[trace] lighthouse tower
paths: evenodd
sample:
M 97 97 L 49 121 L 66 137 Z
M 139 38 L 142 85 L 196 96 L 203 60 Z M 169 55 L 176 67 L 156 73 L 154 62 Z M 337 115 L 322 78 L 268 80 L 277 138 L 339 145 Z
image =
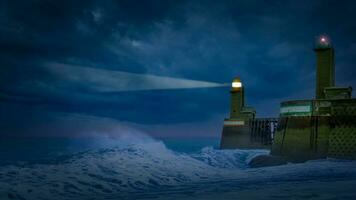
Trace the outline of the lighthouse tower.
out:
M 254 144 L 251 143 L 250 138 L 251 140 L 250 133 L 250 120 L 254 120 L 256 112 L 254 108 L 245 106 L 244 92 L 244 88 L 242 83 L 239 78 L 235 78 L 232 82 L 232 86 L 230 90 L 231 100 L 230 113 L 230 117 L 224 120 L 224 123 L 220 147 L 223 149 L 246 148 L 251 148 Z
M 242 84 L 240 79 L 239 78 L 235 78 L 232 83 L 232 86 L 230 91 L 231 95 L 231 102 L 230 115 L 230 119 L 235 119 L 239 117 L 239 115 L 241 115 L 242 108 L 244 107 L 244 92 Z
M 334 50 L 331 44 L 330 39 L 326 36 L 319 36 L 316 41 L 316 45 L 314 50 L 316 53 L 316 99 L 324 99 L 325 97 L 325 91 L 324 93 L 325 88 L 334 87 L 335 85 L 335 73 L 334 54 Z

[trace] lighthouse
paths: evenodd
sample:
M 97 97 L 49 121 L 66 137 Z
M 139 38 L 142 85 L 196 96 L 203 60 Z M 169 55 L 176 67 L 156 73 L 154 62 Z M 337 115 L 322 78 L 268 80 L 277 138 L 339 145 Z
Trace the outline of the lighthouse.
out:
M 323 35 L 317 38 L 315 45 L 314 51 L 316 55 L 316 94 L 315 99 L 296 100 L 292 100 L 281 102 L 280 113 L 278 124 L 278 130 L 276 131 L 271 151 L 271 155 L 283 156 L 288 160 L 294 162 L 300 162 L 312 159 L 324 158 L 328 157 L 346 159 L 356 159 L 356 99 L 352 98 L 352 87 L 335 87 L 335 74 L 334 51 L 329 38 Z
M 326 36 L 319 36 L 316 41 L 315 48 L 314 50 L 316 54 L 316 99 L 323 99 L 325 98 L 325 94 L 324 90 L 327 88 L 336 86 L 335 85 L 335 73 L 334 54 L 334 50 L 331 44 L 330 39 Z
M 224 149 L 243 148 L 250 148 L 254 145 L 251 144 L 249 131 L 250 131 L 250 120 L 254 119 L 256 113 L 254 108 L 245 106 L 244 87 L 242 81 L 238 78 L 234 78 L 232 82 L 230 92 L 231 99 L 230 108 L 230 117 L 225 119 L 222 133 L 222 137 L 220 147 Z

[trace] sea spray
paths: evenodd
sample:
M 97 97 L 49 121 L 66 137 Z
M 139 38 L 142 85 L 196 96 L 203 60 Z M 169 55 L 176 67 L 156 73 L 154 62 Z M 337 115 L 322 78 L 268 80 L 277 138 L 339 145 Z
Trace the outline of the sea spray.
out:
M 20 166 L 10 165 L 0 167 L 0 197 L 18 199 L 24 198 L 29 199 L 141 199 L 170 195 L 183 195 L 199 193 L 206 194 L 213 192 L 214 195 L 223 194 L 228 191 L 240 191 L 241 187 L 256 186 L 267 182 L 288 184 L 292 181 L 327 180 L 346 177 L 351 180 L 356 179 L 355 162 L 328 160 L 313 161 L 300 164 L 291 164 L 283 166 L 254 169 L 248 168 L 248 160 L 255 156 L 269 153 L 264 150 L 220 150 L 205 146 L 200 152 L 188 153 L 177 152 L 167 148 L 163 142 L 149 137 L 143 134 L 123 134 L 119 137 L 102 139 L 102 144 L 111 143 L 110 147 L 97 149 L 76 153 L 69 157 L 65 157 L 57 163 L 25 164 Z

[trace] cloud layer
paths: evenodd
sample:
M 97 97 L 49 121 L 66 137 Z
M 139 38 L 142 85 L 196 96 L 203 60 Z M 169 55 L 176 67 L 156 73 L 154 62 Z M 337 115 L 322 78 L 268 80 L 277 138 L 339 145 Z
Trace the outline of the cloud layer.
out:
M 199 134 L 206 132 L 205 126 L 207 122 L 215 125 L 216 137 L 220 134 L 217 130 L 221 121 L 229 112 L 229 92 L 227 88 L 210 88 L 153 92 L 146 89 L 157 89 L 163 86 L 168 89 L 178 85 L 182 88 L 199 84 L 201 86 L 218 86 L 213 83 L 227 83 L 238 75 L 245 85 L 248 104 L 257 108 L 258 117 L 278 116 L 278 108 L 281 101 L 291 99 L 312 98 L 314 94 L 315 74 L 313 46 L 315 37 L 321 34 L 329 35 L 336 49 L 336 83 L 341 86 L 356 86 L 356 71 L 353 65 L 355 61 L 356 31 L 356 24 L 353 18 L 356 5 L 354 1 L 275 1 L 271 2 L 246 0 L 236 1 L 160 1 L 156 0 L 135 2 L 129 1 L 105 1 L 91 0 L 83 2 L 73 1 L 0 1 L 0 122 L 0 135 L 23 135 L 27 132 L 31 136 L 32 121 L 45 122 L 48 113 L 54 115 L 62 113 L 83 115 L 147 125 L 152 127 L 167 124 L 172 131 L 185 130 L 181 124 L 197 124 L 196 131 L 203 130 Z M 123 91 L 124 88 L 146 90 L 136 93 Z M 21 116 L 31 115 L 34 120 Z M 189 125 L 191 131 L 194 125 Z

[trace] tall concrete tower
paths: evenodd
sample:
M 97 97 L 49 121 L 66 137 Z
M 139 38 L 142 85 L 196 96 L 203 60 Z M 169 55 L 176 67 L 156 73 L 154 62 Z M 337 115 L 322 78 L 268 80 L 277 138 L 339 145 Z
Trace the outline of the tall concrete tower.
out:
M 316 68 L 317 66 L 316 73 L 316 99 L 323 99 L 325 98 L 324 89 L 327 87 L 334 87 L 335 83 L 335 77 L 334 79 L 335 74 L 334 59 L 334 50 L 332 46 L 328 37 L 324 36 L 320 36 L 316 41 L 316 45 L 314 50 L 316 53 Z
M 237 78 L 233 80 L 231 89 L 230 94 L 231 92 L 231 106 L 230 117 L 231 119 L 235 119 L 239 117 L 244 106 L 244 92 L 242 84 L 240 79 L 238 78 Z

